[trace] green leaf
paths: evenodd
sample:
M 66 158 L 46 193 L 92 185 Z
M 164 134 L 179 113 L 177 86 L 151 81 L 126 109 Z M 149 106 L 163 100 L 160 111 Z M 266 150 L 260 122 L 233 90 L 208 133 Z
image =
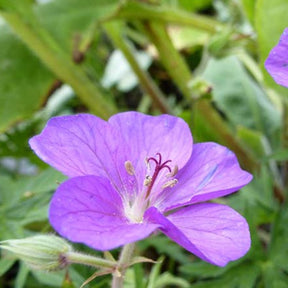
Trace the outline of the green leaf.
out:
M 268 99 L 263 90 L 261 90 L 249 75 L 235 56 L 231 56 L 226 58 L 218 60 L 214 59 L 210 60 L 203 75 L 206 80 L 210 81 L 213 85 L 213 92 L 214 100 L 216 104 L 235 126 L 241 125 L 251 129 L 256 129 L 269 136 L 274 135 L 275 131 L 279 129 L 280 123 L 280 113 L 272 104 Z
M 20 268 L 17 275 L 15 282 L 15 288 L 23 288 L 25 287 L 25 283 L 29 273 L 29 269 L 28 268 L 25 264 L 21 262 L 20 264 Z
M 41 172 L 37 175 L 36 176 L 26 177 L 25 180 L 21 181 L 22 191 L 28 192 L 32 193 L 32 195 L 44 193 L 48 191 L 52 191 L 56 189 L 59 184 L 60 183 L 64 181 L 67 177 L 58 171 L 50 167 Z
M 283 149 L 283 150 L 276 151 L 272 153 L 269 155 L 267 155 L 266 159 L 269 160 L 271 159 L 276 161 L 283 162 L 288 160 L 288 151 L 287 149 Z
M 278 205 L 274 197 L 273 184 L 273 180 L 268 169 L 263 166 L 260 172 L 260 175 L 254 175 L 253 181 L 246 186 L 241 189 L 241 191 L 231 196 L 228 200 L 230 205 L 245 216 L 246 210 L 249 212 L 250 222 L 255 225 L 259 225 L 273 222 L 275 218 L 276 212 L 278 208 Z M 254 213 L 250 213 L 251 210 Z
M 230 268 L 238 264 L 230 263 L 224 267 L 219 267 L 203 261 L 197 261 L 180 266 L 180 271 L 189 279 L 197 278 L 200 279 L 210 278 L 215 278 L 220 276 L 227 272 Z
M 63 283 L 63 281 L 65 277 L 65 271 L 59 271 L 51 273 L 44 272 L 40 271 L 32 270 L 34 271 L 31 271 L 33 276 L 39 281 L 39 283 L 47 285 L 54 287 L 61 287 Z
M 221 142 L 221 138 L 215 129 L 212 128 L 211 125 L 207 124 L 207 120 L 203 115 L 197 108 L 198 102 L 196 102 L 193 107 L 193 112 L 187 110 L 183 112 L 178 116 L 182 118 L 188 123 L 191 123 L 190 127 L 193 134 L 193 139 L 197 142 L 204 142 L 208 141 Z
M 260 132 L 252 130 L 242 126 L 239 126 L 237 130 L 237 137 L 243 141 L 241 142 L 246 144 L 256 157 L 260 158 L 264 157 L 267 153 L 266 154 L 267 149 L 266 148 L 266 140 L 264 136 Z
M 282 288 L 287 288 L 288 279 L 288 275 L 282 270 L 278 268 L 280 267 L 275 266 L 270 263 L 266 263 L 264 266 L 263 276 L 265 285 L 264 287 L 275 288 L 273 287 Z
M 81 46 L 85 40 L 86 34 L 90 33 L 94 34 L 95 29 L 91 26 L 109 16 L 114 12 L 118 4 L 118 0 L 96 0 L 98 1 L 90 0 L 81 1 L 75 0 L 63 0 L 59 1 L 52 1 L 44 5 L 38 5 L 35 10 L 39 20 L 45 29 L 47 29 L 54 38 L 66 51 L 71 53 L 70 56 L 77 49 L 86 48 Z
M 0 24 L 1 33 L 0 34 L 0 71 L 1 75 L 0 88 L 0 132 L 7 130 L 10 126 L 18 121 L 29 117 L 39 108 L 46 98 L 48 91 L 54 81 L 54 77 L 52 75 L 41 63 L 10 30 L 5 24 Z
M 271 76 L 267 72 L 264 67 L 264 63 L 267 58 L 270 51 L 279 41 L 280 37 L 284 30 L 287 26 L 287 21 L 282 20 L 287 18 L 288 10 L 288 0 L 258 0 L 255 11 L 256 15 L 256 30 L 258 35 L 257 38 L 259 46 L 259 54 L 261 63 L 261 67 L 263 71 L 265 81 L 270 87 L 274 89 L 279 93 L 283 95 L 287 95 L 287 89 L 275 83 Z
M 12 266 L 15 263 L 16 259 L 1 258 L 0 261 L 0 276 L 1 276 L 7 272 Z
M 158 236 L 153 236 L 145 239 L 145 240 L 138 243 L 139 246 L 141 250 L 145 250 L 149 247 L 154 247 L 160 255 L 167 255 L 176 261 L 180 262 L 181 263 L 187 263 L 187 261 L 191 261 L 191 255 L 187 254 L 185 250 L 180 246 L 179 245 L 172 241 L 167 237 L 163 235 L 156 235 Z
M 172 275 L 168 272 L 164 272 L 164 273 L 160 275 L 157 279 L 154 287 L 161 288 L 169 287 L 171 285 L 175 285 L 176 287 L 183 288 L 189 288 L 190 286 L 190 284 L 185 280 L 179 277 Z
M 144 270 L 142 264 L 137 264 L 133 266 L 134 276 L 134 287 L 143 288 L 145 287 L 145 279 L 146 281 L 144 274 Z
M 194 284 L 192 288 L 216 288 L 214 287 L 229 288 L 233 287 L 242 288 L 254 288 L 254 285 L 261 272 L 260 267 L 251 262 L 245 262 L 232 268 L 225 273 L 221 278 L 211 279 Z
M 28 144 L 29 138 L 35 134 L 36 127 L 39 121 L 28 120 L 20 123 L 7 131 L 0 139 L 0 158 L 9 156 L 14 158 L 16 160 L 20 160 L 18 158 L 27 159 L 28 157 L 32 158 L 36 157 L 30 148 Z M 20 171 L 14 171 L 19 172 Z
M 7 208 L 9 208 L 15 205 L 20 201 L 27 201 L 32 198 L 48 191 L 52 191 L 56 189 L 59 183 L 67 178 L 53 168 L 49 168 L 35 176 L 24 176 L 20 177 L 16 180 L 6 176 L 0 176 L 0 188 L 1 192 L 0 197 L 0 204 Z
M 269 260 L 274 263 L 275 266 L 279 268 L 280 267 L 287 272 L 288 272 L 288 257 L 287 259 L 288 251 L 287 241 L 288 237 L 288 225 L 287 227 L 288 219 L 288 209 L 287 205 L 280 210 L 274 224 L 272 232 L 272 236 L 270 248 L 269 253 Z
M 49 201 L 50 203 L 51 193 L 46 193 L 55 190 L 58 185 L 57 181 L 61 181 L 65 178 L 63 175 L 51 168 L 50 168 L 40 173 L 39 175 L 31 177 L 23 176 L 16 180 L 6 176 L 0 176 L 0 233 L 1 239 L 25 237 L 24 227 L 29 224 L 47 220 Z M 44 227 L 39 227 L 41 231 Z
M 255 20 L 254 16 L 255 14 L 256 2 L 258 1 L 254 0 L 242 0 L 242 5 L 244 9 L 244 11 L 251 24 L 254 25 Z

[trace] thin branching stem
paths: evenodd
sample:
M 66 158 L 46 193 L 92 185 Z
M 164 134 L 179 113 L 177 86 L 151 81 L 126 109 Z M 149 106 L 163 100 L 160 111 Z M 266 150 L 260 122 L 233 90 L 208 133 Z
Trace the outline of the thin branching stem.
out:
M 125 38 L 125 36 L 121 34 L 121 28 L 123 27 L 123 23 L 111 22 L 104 25 L 106 33 L 110 38 L 115 46 L 123 53 L 127 61 L 129 62 L 130 66 L 136 75 L 142 88 L 147 94 L 150 97 L 156 108 L 158 108 L 160 112 L 168 114 L 173 114 L 171 109 L 167 103 L 167 101 L 161 91 L 147 72 L 141 68 L 134 56 L 131 47 Z

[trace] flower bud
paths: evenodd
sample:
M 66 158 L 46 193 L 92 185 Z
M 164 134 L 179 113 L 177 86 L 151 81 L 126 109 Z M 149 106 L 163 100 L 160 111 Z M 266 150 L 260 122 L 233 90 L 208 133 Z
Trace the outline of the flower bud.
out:
M 196 100 L 200 98 L 210 99 L 211 97 L 212 87 L 211 83 L 207 82 L 205 79 L 198 77 L 197 77 L 190 81 L 188 85 L 194 100 Z M 178 171 L 177 167 L 175 172 L 177 173 Z
M 8 240 L 0 242 L 0 247 L 11 252 L 16 255 L 19 259 L 24 261 L 27 265 L 34 269 L 40 270 L 51 271 L 63 269 L 69 265 L 69 263 L 66 254 L 72 251 L 72 247 L 63 239 L 54 235 L 39 235 L 22 239 L 18 239 Z

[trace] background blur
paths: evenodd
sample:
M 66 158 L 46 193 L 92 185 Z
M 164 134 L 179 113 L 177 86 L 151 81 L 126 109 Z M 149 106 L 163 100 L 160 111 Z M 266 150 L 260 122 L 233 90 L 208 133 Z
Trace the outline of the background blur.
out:
M 288 287 L 288 211 L 287 207 L 288 159 L 288 90 L 276 84 L 265 70 L 263 64 L 273 46 L 277 44 L 284 28 L 288 26 L 288 0 L 146 0 L 139 1 L 93 0 L 0 0 L 0 240 L 19 238 L 52 231 L 47 220 L 47 211 L 52 193 L 65 177 L 45 164 L 35 156 L 28 146 L 28 139 L 40 131 L 51 116 L 84 112 L 93 113 L 106 120 L 116 112 L 134 110 L 153 115 L 167 113 L 182 117 L 190 125 L 195 142 L 213 141 L 227 146 L 236 153 L 243 168 L 254 174 L 254 180 L 238 193 L 216 201 L 228 204 L 245 216 L 249 223 L 252 236 L 252 248 L 245 257 L 222 268 L 200 261 L 161 234 L 142 241 L 137 245 L 138 253 L 154 259 L 164 256 L 162 264 L 137 264 L 128 270 L 126 287 L 206 287 L 236 287 L 240 288 L 265 287 L 279 288 Z M 24 264 L 3 253 L 0 262 L 0 287 L 78 287 L 94 272 L 92 268 L 73 266 L 67 270 L 49 274 L 31 270 Z M 87 287 L 107 287 L 111 277 L 105 276 L 91 282 Z M 91 251 L 79 245 L 82 250 Z M 148 272 L 151 276 L 148 283 Z

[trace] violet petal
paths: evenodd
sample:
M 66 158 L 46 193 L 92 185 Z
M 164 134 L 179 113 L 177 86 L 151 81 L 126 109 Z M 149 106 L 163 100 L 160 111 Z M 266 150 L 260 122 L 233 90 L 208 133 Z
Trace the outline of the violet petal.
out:
M 180 118 L 168 115 L 150 116 L 135 112 L 125 112 L 127 113 L 116 114 L 109 119 L 109 123 L 117 130 L 120 131 L 120 134 L 123 139 L 119 144 L 126 143 L 129 147 L 130 154 L 127 160 L 131 161 L 135 168 L 139 181 L 143 182 L 146 171 L 146 167 L 144 161 L 146 157 L 155 157 L 156 153 L 161 153 L 163 161 L 172 160 L 171 165 L 172 169 L 176 164 L 180 169 L 186 164 L 189 159 L 192 152 L 193 141 L 190 129 L 186 122 Z
M 44 161 L 68 176 L 71 177 L 87 175 L 94 175 L 109 178 L 114 187 L 120 193 L 134 193 L 139 190 L 137 186 L 138 184 L 135 176 L 129 175 L 125 169 L 125 162 L 129 153 L 129 147 L 120 141 L 119 131 L 114 129 L 105 121 L 95 116 L 87 114 L 79 114 L 72 116 L 65 116 L 55 117 L 49 120 L 42 133 L 30 139 L 29 143 L 31 147 L 40 158 Z
M 72 116 L 61 116 L 51 118 L 48 122 L 42 133 L 30 139 L 29 143 L 31 147 L 40 158 L 47 163 L 60 171 L 70 177 L 85 175 L 105 175 L 101 162 L 114 147 L 114 142 L 109 143 L 110 148 L 107 152 L 104 147 L 107 143 L 106 138 L 112 138 L 108 123 L 95 116 L 87 114 L 79 114 Z M 103 159 L 98 158 L 101 155 Z
M 288 87 L 288 28 L 286 28 L 281 36 L 279 43 L 271 50 L 268 57 L 265 62 L 265 67 L 275 81 L 277 83 L 283 86 Z
M 215 143 L 205 142 L 207 143 L 194 144 L 192 156 L 187 164 L 176 176 L 178 182 L 176 186 L 169 190 L 164 190 L 159 198 L 160 204 L 156 206 L 162 211 L 167 211 L 188 204 L 202 202 L 227 195 L 240 189 L 252 180 L 252 175 L 246 171 L 242 170 L 234 153 L 225 147 Z
M 145 216 L 149 221 L 162 225 L 160 230 L 174 241 L 195 255 L 204 260 L 215 265 L 224 266 L 229 262 L 237 259 L 245 255 L 249 249 L 251 244 L 249 228 L 245 219 L 239 214 L 228 206 L 210 203 L 202 203 L 193 205 L 182 209 L 170 215 L 166 218 L 155 208 L 148 209 Z
M 172 116 L 167 115 L 155 116 L 149 116 L 135 112 L 128 112 L 118 114 L 110 118 L 109 122 L 104 121 L 95 116 L 87 114 L 81 114 L 73 116 L 61 116 L 50 119 L 42 133 L 30 139 L 30 146 L 41 159 L 70 177 L 86 175 L 92 175 L 101 176 L 109 178 L 114 187 L 120 193 L 135 194 L 142 189 L 143 182 L 146 175 L 147 169 L 145 162 L 146 157 L 155 156 L 156 153 L 161 153 L 163 160 L 172 160 L 172 165 L 184 166 L 191 154 L 192 150 L 192 138 L 190 130 L 188 126 L 182 119 Z M 135 169 L 135 175 L 129 175 L 125 169 L 125 161 L 130 161 Z M 177 140 L 177 145 L 172 143 Z
M 71 241 L 83 243 L 97 250 L 109 250 L 145 238 L 156 229 L 160 225 L 149 223 L 142 223 L 140 224 L 130 223 L 124 214 L 122 200 L 118 193 L 113 188 L 108 180 L 102 177 L 90 176 L 82 176 L 69 179 L 60 185 L 54 195 L 50 204 L 49 217 L 50 222 L 54 229 L 62 236 Z

